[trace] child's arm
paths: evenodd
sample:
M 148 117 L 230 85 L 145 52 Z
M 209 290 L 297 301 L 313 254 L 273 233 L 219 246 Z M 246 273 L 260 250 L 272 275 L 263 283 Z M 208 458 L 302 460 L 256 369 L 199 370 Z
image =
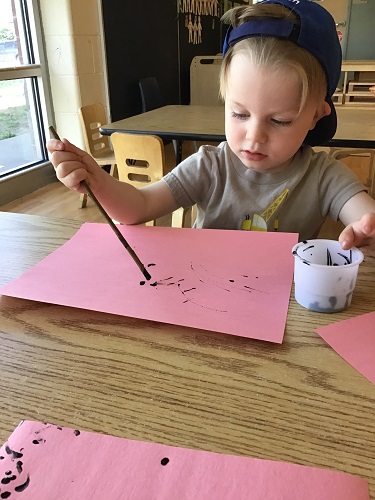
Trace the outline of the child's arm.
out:
M 129 184 L 119 181 L 108 174 L 98 165 L 92 157 L 66 140 L 61 141 L 54 139 L 47 142 L 47 148 L 51 156 L 51 161 L 55 168 L 58 179 L 70 189 L 83 193 L 84 189 L 81 185 L 82 180 L 86 180 L 91 189 L 105 209 L 112 218 L 125 224 L 136 224 L 146 222 L 175 211 L 179 206 L 168 187 L 163 181 L 159 181 L 138 190 Z
M 348 249 L 354 246 L 360 246 L 371 241 L 375 243 L 375 200 L 366 193 L 364 192 L 360 192 L 348 200 L 341 210 L 339 216 L 340 219 L 346 226 L 339 237 L 339 241 L 344 249 Z

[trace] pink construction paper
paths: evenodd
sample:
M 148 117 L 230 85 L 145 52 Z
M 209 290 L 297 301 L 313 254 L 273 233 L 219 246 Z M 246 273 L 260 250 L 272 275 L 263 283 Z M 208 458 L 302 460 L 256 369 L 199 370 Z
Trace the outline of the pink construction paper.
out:
M 121 232 L 137 254 L 152 276 L 152 280 L 147 282 L 137 266 L 117 239 L 108 224 L 86 223 L 70 240 L 29 270 L 17 280 L 0 288 L 0 294 L 51 303 L 191 327 L 280 343 L 283 338 L 293 275 L 293 258 L 291 250 L 297 239 L 297 234 L 236 231 L 228 230 L 207 230 L 136 226 L 119 226 Z
M 358 371 L 375 385 L 375 312 L 371 312 L 360 316 L 355 317 L 316 329 L 316 331 L 335 351 Z
M 81 500 L 85 499 L 138 500 L 152 499 L 169 500 L 235 500 L 281 500 L 369 500 L 368 483 L 363 479 L 344 473 L 295 464 L 220 454 L 124 439 L 111 436 L 64 428 L 32 421 L 24 421 L 16 429 L 0 450 L 1 498 L 40 500 Z

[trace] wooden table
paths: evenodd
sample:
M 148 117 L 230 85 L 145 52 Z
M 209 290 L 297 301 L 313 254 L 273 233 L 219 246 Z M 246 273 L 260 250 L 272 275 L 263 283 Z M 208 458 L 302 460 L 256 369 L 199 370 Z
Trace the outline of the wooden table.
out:
M 21 419 L 32 419 L 129 438 L 217 452 L 285 461 L 333 469 L 361 476 L 369 481 L 372 494 L 375 499 L 375 387 L 335 353 L 314 331 L 316 327 L 371 311 L 375 303 L 375 252 L 368 252 L 360 268 L 358 282 L 351 307 L 346 312 L 328 315 L 307 311 L 291 299 L 284 343 L 279 345 L 227 335 L 7 297 L 0 297 L 1 386 L 0 439 L 3 443 Z M 82 224 L 77 221 L 0 212 L 0 285 L 17 277 L 71 237 Z
M 115 132 L 121 132 L 151 134 L 170 140 L 215 141 L 219 142 L 225 140 L 224 121 L 224 106 L 173 105 L 166 106 L 135 116 L 104 125 L 99 129 L 103 135 L 110 135 Z M 364 107 L 349 108 L 337 107 L 338 127 L 335 136 L 327 145 L 331 147 L 364 148 L 375 148 L 375 108 L 371 109 Z M 181 150 L 177 155 L 177 163 L 181 162 Z

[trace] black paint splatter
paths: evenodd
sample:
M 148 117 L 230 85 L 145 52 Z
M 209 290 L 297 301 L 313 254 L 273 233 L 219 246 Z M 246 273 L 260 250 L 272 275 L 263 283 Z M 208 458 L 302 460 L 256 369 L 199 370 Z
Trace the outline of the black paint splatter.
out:
M 8 491 L 6 491 L 0 494 L 0 496 L 1 499 L 6 499 L 10 497 L 11 495 L 12 494 Z
M 8 484 L 12 481 L 13 481 L 18 478 L 14 475 L 7 477 L 1 479 L 1 484 Z
M 10 448 L 6 443 L 5 448 L 5 450 L 8 455 L 12 455 L 13 460 L 14 459 L 21 458 L 23 457 L 23 454 L 10 449 Z
M 74 430 L 74 432 L 75 436 L 79 436 L 80 435 L 80 431 L 78 430 Z
M 303 249 L 303 253 L 304 252 L 312 248 L 314 248 L 314 245 L 310 245 L 310 246 Z
M 140 284 L 141 286 L 145 285 L 146 282 L 145 281 L 141 281 Z
M 31 477 L 27 476 L 27 480 L 22 484 L 18 486 L 15 487 L 15 491 L 18 492 L 22 492 L 29 486 L 30 482 L 30 478 Z
M 146 266 L 148 267 L 152 267 L 157 265 L 155 263 L 151 263 Z
M 22 468 L 23 464 L 22 461 L 17 461 L 16 464 L 17 471 L 19 474 L 22 473 L 23 467 Z
M 169 459 L 166 457 L 161 460 L 161 465 L 165 466 L 169 463 Z

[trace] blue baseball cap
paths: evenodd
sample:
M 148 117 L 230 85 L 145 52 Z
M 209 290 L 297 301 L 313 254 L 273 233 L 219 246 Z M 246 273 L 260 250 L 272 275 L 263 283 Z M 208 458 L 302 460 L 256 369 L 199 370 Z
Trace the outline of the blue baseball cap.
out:
M 332 101 L 332 96 L 336 89 L 341 75 L 342 52 L 336 29 L 335 21 L 329 12 L 318 4 L 310 0 L 264 0 L 257 4 L 280 4 L 290 9 L 299 19 L 298 25 L 289 19 L 271 18 L 256 19 L 245 22 L 237 27 L 229 26 L 223 44 L 223 58 L 228 50 L 239 41 L 252 37 L 274 37 L 292 41 L 315 57 L 321 65 L 325 73 L 327 81 L 327 93 L 325 99 L 331 109 L 330 115 L 324 117 L 319 120 L 313 130 L 309 131 L 303 143 L 313 146 L 322 145 L 328 142 L 335 134 L 337 126 L 337 118 L 335 108 Z

